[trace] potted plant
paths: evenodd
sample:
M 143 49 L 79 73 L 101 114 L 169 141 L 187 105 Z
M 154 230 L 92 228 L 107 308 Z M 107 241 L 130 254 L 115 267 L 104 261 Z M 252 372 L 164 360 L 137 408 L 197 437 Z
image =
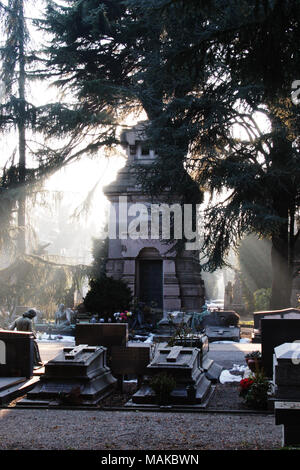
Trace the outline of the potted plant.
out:
M 253 351 L 245 355 L 245 359 L 247 363 L 247 365 L 252 372 L 255 372 L 261 370 L 262 358 L 261 352 L 259 351 Z
M 165 373 L 156 374 L 151 380 L 149 384 L 155 393 L 157 400 L 159 405 L 165 405 L 170 403 L 170 399 L 171 393 L 176 386 L 176 382 L 172 375 Z

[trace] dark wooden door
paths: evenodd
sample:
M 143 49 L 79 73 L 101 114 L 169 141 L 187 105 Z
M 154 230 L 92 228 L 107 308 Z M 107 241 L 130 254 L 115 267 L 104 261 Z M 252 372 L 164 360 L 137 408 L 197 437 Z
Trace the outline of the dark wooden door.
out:
M 163 286 L 162 265 L 162 261 L 158 260 L 139 260 L 139 297 L 140 301 L 144 302 L 149 305 L 152 301 L 156 303 L 158 308 L 163 308 Z

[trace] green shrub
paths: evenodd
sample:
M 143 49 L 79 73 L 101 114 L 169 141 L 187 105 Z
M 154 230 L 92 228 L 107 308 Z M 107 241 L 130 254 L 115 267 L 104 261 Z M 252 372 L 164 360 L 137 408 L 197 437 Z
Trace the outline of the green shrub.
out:
M 255 311 L 259 311 L 268 310 L 270 305 L 271 292 L 271 288 L 267 288 L 263 289 L 260 289 L 254 292 L 254 309 Z
M 84 299 L 84 305 L 88 311 L 94 314 L 101 314 L 107 321 L 107 318 L 112 317 L 113 313 L 126 310 L 130 310 L 132 295 L 131 291 L 127 284 L 121 280 L 116 280 L 103 274 L 99 279 L 93 280 L 90 281 L 90 289 Z
M 170 400 L 170 395 L 176 386 L 176 382 L 172 375 L 165 373 L 159 373 L 154 376 L 150 381 L 150 386 L 155 393 L 159 404 L 167 404 Z

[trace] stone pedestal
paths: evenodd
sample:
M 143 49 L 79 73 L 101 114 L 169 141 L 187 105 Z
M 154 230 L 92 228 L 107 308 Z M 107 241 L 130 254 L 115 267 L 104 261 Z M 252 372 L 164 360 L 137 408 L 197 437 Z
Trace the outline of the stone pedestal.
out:
M 275 414 L 275 425 L 282 425 L 282 443 L 283 447 L 290 446 L 296 447 L 300 447 L 300 402 L 294 402 L 276 401 L 274 406 Z
M 275 418 L 275 424 L 283 426 L 283 446 L 300 446 L 300 343 L 285 343 L 274 348 L 273 365 L 273 382 L 275 390 L 274 406 Z
M 106 364 L 106 347 L 81 345 L 74 348 L 64 348 L 62 352 L 54 359 L 48 362 L 45 367 L 45 374 L 41 376 L 38 384 L 27 395 L 27 399 L 20 402 L 21 405 L 32 404 L 47 405 L 51 404 L 68 405 L 95 405 L 104 397 L 116 382 L 109 369 Z
M 169 402 L 173 405 L 199 405 L 206 406 L 212 391 L 211 383 L 206 377 L 204 371 L 201 367 L 201 359 L 200 350 L 196 348 L 190 348 L 178 346 L 172 347 L 163 347 L 158 350 L 152 362 L 147 368 L 147 379 L 132 399 L 133 403 L 138 404 L 157 404 L 157 398 L 150 386 L 151 377 L 161 373 L 171 375 L 176 382 L 176 388 L 171 392 Z

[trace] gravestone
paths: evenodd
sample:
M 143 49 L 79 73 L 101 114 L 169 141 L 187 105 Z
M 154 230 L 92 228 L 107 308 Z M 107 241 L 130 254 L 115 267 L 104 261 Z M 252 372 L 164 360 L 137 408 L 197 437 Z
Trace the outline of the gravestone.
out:
M 214 326 L 227 327 L 232 326 L 236 327 L 238 326 L 240 317 L 235 311 L 231 310 L 214 310 L 208 315 L 203 318 L 203 326 L 205 327 L 210 326 Z
M 200 352 L 200 366 L 205 372 L 206 377 L 213 383 L 219 382 L 218 381 L 221 373 L 224 368 L 218 364 L 213 360 L 208 358 L 209 346 L 209 340 L 207 335 L 203 333 L 201 334 L 191 334 L 184 338 L 174 338 L 174 345 L 178 346 L 189 347 L 196 347 Z
M 113 346 L 117 346 L 126 347 L 128 340 L 128 327 L 127 323 L 93 323 L 91 324 L 77 324 L 75 328 L 75 344 L 78 345 L 82 344 L 86 344 L 90 346 L 103 346 L 108 348 L 108 354 L 110 354 L 110 350 Z
M 274 407 L 275 417 L 275 424 L 283 426 L 283 445 L 288 446 L 292 445 L 296 446 L 300 446 L 300 343 L 284 343 L 274 349 L 274 359 L 273 381 L 275 390 L 274 397 L 275 403 Z
M 203 322 L 203 327 L 205 328 L 205 332 L 210 342 L 219 341 L 234 341 L 238 342 L 240 339 L 240 329 L 238 325 L 240 317 L 235 311 L 231 310 L 227 310 L 217 311 L 218 310 L 212 312 L 208 315 L 204 317 Z
M 240 329 L 241 328 L 232 326 L 228 327 L 218 326 L 207 326 L 205 329 L 206 334 L 208 337 L 210 342 L 224 341 L 228 341 L 239 342 L 240 340 Z
M 144 375 L 147 368 L 150 362 L 150 345 L 142 343 L 129 344 L 127 347 L 121 346 L 112 346 L 112 355 L 111 368 L 113 375 L 117 376 L 132 375 L 139 377 Z
M 212 387 L 211 383 L 206 377 L 201 365 L 201 358 L 199 349 L 195 348 L 189 348 L 178 346 L 172 347 L 163 347 L 159 348 L 150 364 L 147 366 L 147 378 L 141 388 L 132 396 L 132 402 L 136 404 L 156 404 L 157 399 L 154 392 L 150 387 L 151 377 L 161 373 L 165 373 L 172 376 L 176 382 L 176 386 L 170 395 L 170 404 L 175 405 L 200 405 L 202 408 L 206 406 L 212 393 Z M 190 395 L 189 390 L 194 390 L 194 396 Z
M 34 365 L 33 358 L 34 344 L 33 346 L 34 337 L 31 332 L 23 332 L 0 330 L 0 377 L 22 377 L 29 378 L 33 376 L 33 367 Z
M 300 343 L 285 343 L 274 348 L 273 365 L 273 381 L 275 389 L 275 397 L 285 399 L 300 399 Z
M 40 379 L 39 383 L 27 394 L 27 398 L 19 402 L 22 405 L 28 405 L 37 404 L 42 406 L 54 404 L 77 405 L 96 405 L 112 388 L 116 381 L 106 363 L 106 348 L 99 346 L 80 345 L 74 348 L 64 348 L 63 351 L 45 365 L 45 374 Z
M 162 319 L 158 322 L 155 334 L 153 340 L 155 342 L 164 342 L 169 341 L 179 328 L 187 328 L 187 329 L 191 328 L 192 314 L 187 313 L 179 311 L 169 312 L 165 311 Z
M 275 347 L 276 347 L 284 343 L 291 343 L 300 339 L 300 320 L 296 319 L 274 319 L 262 318 L 261 321 L 262 354 L 262 366 L 267 377 L 273 377 L 273 356 Z
M 277 310 L 257 311 L 253 313 L 254 327 L 252 338 L 252 343 L 257 343 L 261 342 L 261 320 L 264 319 L 300 319 L 300 309 L 296 308 L 287 308 L 285 309 Z

